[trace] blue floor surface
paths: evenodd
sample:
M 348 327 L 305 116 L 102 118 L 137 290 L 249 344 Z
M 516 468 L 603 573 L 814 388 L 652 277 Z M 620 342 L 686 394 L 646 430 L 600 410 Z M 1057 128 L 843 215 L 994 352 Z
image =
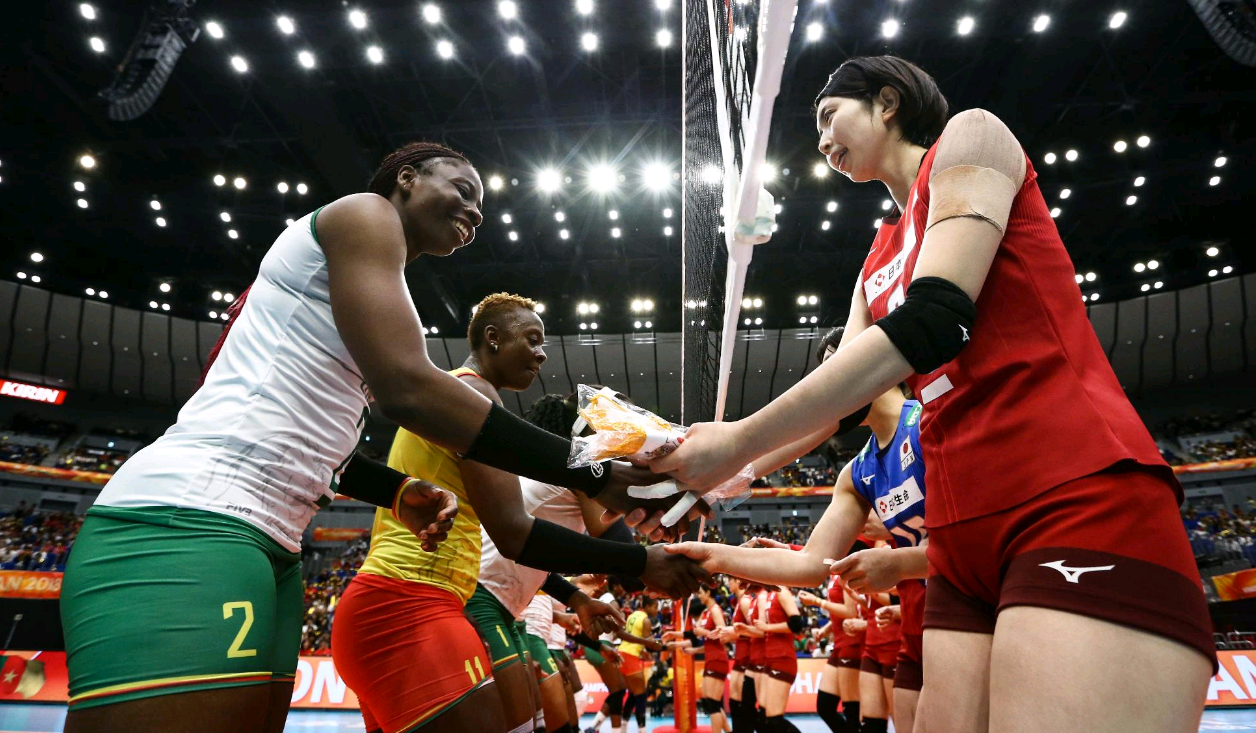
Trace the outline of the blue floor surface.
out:
M 0 705 L 0 733 L 59 733 L 62 729 L 66 708 L 56 705 L 5 703 Z M 362 719 L 357 713 L 339 712 L 294 711 L 289 717 L 284 733 L 364 733 Z M 1205 731 L 1256 731 L 1256 709 L 1206 711 L 1200 729 L 1201 733 Z M 827 727 L 815 715 L 788 716 L 802 733 L 828 733 Z M 646 731 L 652 731 L 655 724 L 670 724 L 671 718 L 664 720 L 649 720 Z M 581 722 L 585 727 L 593 721 L 592 716 L 586 716 Z M 628 727 L 628 733 L 638 733 L 633 722 Z M 605 724 L 602 733 L 609 731 L 610 726 Z M 706 722 L 702 715 L 698 717 L 701 724 Z

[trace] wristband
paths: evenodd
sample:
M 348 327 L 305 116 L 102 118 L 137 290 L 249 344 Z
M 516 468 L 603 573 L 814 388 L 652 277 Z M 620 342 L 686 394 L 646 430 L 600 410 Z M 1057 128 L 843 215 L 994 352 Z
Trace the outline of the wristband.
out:
M 601 642 L 588 636 L 584 631 L 570 636 L 571 639 L 575 641 L 580 645 L 595 651 L 600 651 L 601 647 Z
M 560 575 L 556 573 L 551 573 L 547 578 L 541 589 L 542 590 L 564 606 L 568 606 L 572 597 L 580 590 Z
M 786 622 L 791 632 L 795 634 L 799 633 L 803 630 L 804 626 L 803 618 L 799 615 L 788 616 Z
M 340 493 L 364 502 L 395 511 L 395 504 L 401 493 L 401 488 L 412 478 L 407 475 L 366 457 L 356 450 L 349 458 L 334 489 Z
M 639 545 L 622 543 L 593 538 L 541 519 L 535 519 L 525 543 L 516 560 L 520 564 L 549 572 L 574 573 L 623 574 L 636 578 L 644 573 L 647 555 L 645 548 Z
M 692 644 L 697 645 L 701 643 L 695 632 L 691 630 L 683 631 L 683 637 L 692 643 Z
M 494 403 L 469 450 L 462 457 L 479 462 L 509 473 L 527 477 L 537 481 L 579 491 L 593 499 L 609 483 L 611 473 L 609 461 L 577 469 L 567 468 L 571 442 L 535 426 Z

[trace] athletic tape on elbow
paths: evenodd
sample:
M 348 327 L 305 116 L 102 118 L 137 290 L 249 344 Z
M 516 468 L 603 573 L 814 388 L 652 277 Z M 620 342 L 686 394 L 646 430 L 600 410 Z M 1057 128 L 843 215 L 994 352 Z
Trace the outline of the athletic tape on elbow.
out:
M 955 165 L 934 175 L 929 183 L 930 201 L 926 231 L 941 221 L 958 217 L 980 218 L 992 224 L 1002 233 L 1006 230 L 1012 204 L 1018 190 L 1017 186 L 1008 176 L 993 168 L 969 165 Z

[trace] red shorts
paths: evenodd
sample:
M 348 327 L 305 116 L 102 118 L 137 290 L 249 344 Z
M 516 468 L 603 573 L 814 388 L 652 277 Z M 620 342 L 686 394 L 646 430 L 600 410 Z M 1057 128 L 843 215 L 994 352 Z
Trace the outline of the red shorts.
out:
M 774 657 L 762 659 L 760 671 L 768 677 L 785 682 L 792 685 L 797 675 L 798 667 L 797 657 L 792 655 L 787 657 Z
M 704 667 L 703 676 L 722 680 L 727 678 L 731 665 L 730 660 L 726 657 L 707 660 L 704 663 Z
M 894 688 L 921 691 L 923 684 L 922 651 L 922 635 L 904 633 L 894 672 Z
M 860 670 L 881 676 L 885 678 L 892 679 L 894 675 L 901 643 L 897 637 L 887 642 L 873 645 L 865 645 L 860 663 Z
M 1062 484 L 1024 503 L 998 513 L 931 529 L 927 553 L 931 573 L 927 589 L 924 627 L 992 634 L 998 612 L 1019 604 L 1057 609 L 1140 629 L 1191 646 L 1216 663 L 1213 631 L 1200 577 L 1180 516 L 1175 491 L 1164 477 L 1132 464 L 1125 464 Z
M 646 668 L 640 657 L 620 651 L 622 662 L 620 666 L 620 670 L 625 677 L 633 675 L 641 672 Z
M 839 630 L 834 630 L 835 637 L 838 639 L 834 653 L 839 661 L 838 666 L 858 669 L 862 658 L 866 633 L 861 633 L 854 636 L 848 635 Z
M 367 730 L 381 729 L 386 733 L 408 730 L 440 714 L 492 678 L 491 660 L 477 631 L 464 614 L 464 603 L 454 593 L 427 584 L 361 573 L 354 578 L 337 605 L 332 631 L 334 665 L 346 684 L 357 694 Z

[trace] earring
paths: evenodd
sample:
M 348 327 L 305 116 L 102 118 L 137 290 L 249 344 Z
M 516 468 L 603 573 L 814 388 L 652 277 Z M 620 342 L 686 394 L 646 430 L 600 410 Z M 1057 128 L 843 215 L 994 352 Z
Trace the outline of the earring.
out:
M 493 351 L 497 353 L 498 347 L 496 343 L 492 343 L 491 346 Z

